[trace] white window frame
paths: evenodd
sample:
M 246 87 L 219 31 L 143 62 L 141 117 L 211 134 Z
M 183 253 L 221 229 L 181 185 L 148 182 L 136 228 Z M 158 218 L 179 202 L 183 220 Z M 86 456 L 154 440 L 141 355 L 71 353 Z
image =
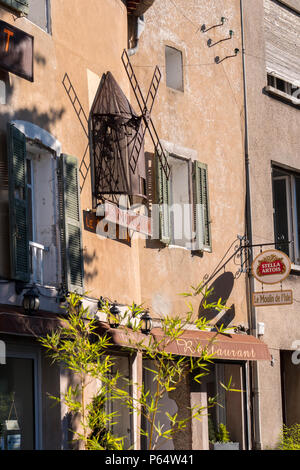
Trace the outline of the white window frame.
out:
M 186 249 L 190 249 L 187 244 L 192 244 L 193 238 L 193 202 L 191 194 L 192 187 L 191 174 L 192 176 L 191 159 L 186 158 L 176 154 L 170 154 L 168 160 L 170 168 L 169 194 L 170 194 L 169 208 L 170 224 L 170 228 L 171 242 L 169 246 L 171 248 L 173 247 Z M 186 240 L 185 245 L 176 244 L 175 235 L 175 229 L 173 217 L 171 217 L 171 212 L 170 208 L 172 208 L 174 203 L 174 193 L 177 187 L 173 184 L 172 159 L 180 161 L 187 165 L 187 186 L 189 210 L 190 234 L 190 240 Z M 185 209 L 182 215 L 181 213 L 181 217 L 184 217 L 183 223 L 185 223 L 186 213 Z M 182 223 L 182 231 L 183 229 L 182 237 L 186 235 L 185 231 L 185 227 Z

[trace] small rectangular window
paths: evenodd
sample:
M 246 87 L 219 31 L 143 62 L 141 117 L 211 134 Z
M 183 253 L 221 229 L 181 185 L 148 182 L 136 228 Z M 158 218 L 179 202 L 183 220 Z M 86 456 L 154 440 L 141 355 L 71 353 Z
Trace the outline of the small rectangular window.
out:
M 167 87 L 180 91 L 183 91 L 184 87 L 183 80 L 183 60 L 181 51 L 169 46 L 166 46 L 165 49 L 166 74 L 166 81 Z
M 50 0 L 30 0 L 29 6 L 29 10 L 27 18 L 33 23 L 35 24 L 45 31 L 51 33 L 50 10 Z

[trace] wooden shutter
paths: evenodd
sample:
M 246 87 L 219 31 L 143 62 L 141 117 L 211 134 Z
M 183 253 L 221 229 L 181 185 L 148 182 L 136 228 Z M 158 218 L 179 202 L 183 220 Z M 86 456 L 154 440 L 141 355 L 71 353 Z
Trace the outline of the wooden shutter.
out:
M 156 177 L 157 197 L 157 201 L 159 205 L 159 231 L 160 241 L 166 244 L 170 244 L 171 239 L 170 226 L 170 213 L 169 209 L 170 199 L 169 182 L 166 176 L 161 163 L 157 155 L 155 156 L 156 164 Z
M 210 217 L 209 204 L 208 181 L 207 165 L 199 162 L 193 162 L 193 193 L 194 215 L 194 225 L 196 234 L 195 241 L 195 249 L 200 250 L 211 251 L 211 240 Z
M 265 48 L 267 72 L 271 73 L 273 72 L 283 79 L 291 83 L 299 83 L 300 71 L 300 46 L 299 23 L 299 16 L 298 14 L 271 0 L 264 0 L 264 7 L 265 15 L 264 19 L 265 33 Z
M 27 182 L 26 167 L 26 140 L 25 135 L 12 125 L 8 124 L 7 129 L 7 144 L 8 166 L 9 202 L 10 236 L 10 248 L 11 270 L 11 275 L 13 279 L 22 281 L 29 282 L 30 278 L 29 255 L 28 220 Z
M 0 0 L 0 6 L 1 4 L 9 8 L 10 8 L 24 15 L 28 15 L 29 9 L 29 0 Z
M 81 221 L 80 196 L 79 187 L 78 161 L 76 157 L 62 154 L 59 160 L 58 183 L 59 189 L 60 234 L 61 244 L 62 274 L 64 287 L 71 292 L 76 292 L 82 295 L 84 288 L 84 274 L 82 250 Z

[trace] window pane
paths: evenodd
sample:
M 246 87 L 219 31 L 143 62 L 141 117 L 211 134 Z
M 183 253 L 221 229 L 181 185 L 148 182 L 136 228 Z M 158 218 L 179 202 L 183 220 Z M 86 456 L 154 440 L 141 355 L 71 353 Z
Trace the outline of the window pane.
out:
M 3 450 L 34 450 L 35 446 L 35 426 L 34 403 L 34 363 L 33 359 L 7 358 L 6 365 L 1 365 L 0 370 L 0 449 Z
M 274 203 L 275 215 L 274 213 L 275 221 L 275 236 L 276 248 L 284 252 L 289 256 L 289 248 L 288 244 L 282 244 L 282 242 L 288 242 L 289 240 L 288 220 L 286 190 L 286 179 L 275 179 L 273 185 L 274 183 Z
M 181 91 L 183 91 L 183 71 L 182 52 L 172 47 L 166 46 L 165 50 L 166 70 L 166 83 L 168 87 Z
M 37 25 L 44 30 L 44 31 L 49 32 L 48 15 L 48 4 L 49 0 L 30 0 L 28 18 L 30 21 Z

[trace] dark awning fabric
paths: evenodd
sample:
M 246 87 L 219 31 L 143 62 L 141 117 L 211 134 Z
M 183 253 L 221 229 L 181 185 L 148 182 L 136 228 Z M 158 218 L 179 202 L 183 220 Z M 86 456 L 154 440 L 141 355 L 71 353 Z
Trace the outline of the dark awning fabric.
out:
M 150 333 L 160 344 L 161 349 L 173 354 L 183 356 L 187 356 L 200 357 L 202 348 L 208 347 L 209 353 L 214 353 L 214 359 L 241 361 L 271 360 L 271 356 L 269 351 L 267 345 L 260 340 L 250 335 L 240 334 L 219 334 L 216 338 L 216 333 L 208 331 L 190 330 L 186 330 L 178 339 L 171 342 L 165 337 L 162 328 L 154 328 Z M 54 331 L 59 327 L 64 326 L 64 318 L 57 314 L 39 311 L 38 313 L 30 315 L 24 314 L 21 308 L 9 306 L 0 306 L 0 333 L 35 337 L 42 336 L 49 334 Z M 99 322 L 97 330 L 95 332 L 101 335 L 106 334 L 110 340 L 112 346 L 130 348 L 135 349 L 137 344 L 142 342 L 146 346 L 151 337 L 122 327 L 115 329 L 109 327 L 107 323 Z
M 63 317 L 53 313 L 40 311 L 29 315 L 25 314 L 22 308 L 11 306 L 0 306 L 0 334 L 9 334 L 35 337 L 44 336 L 56 330 L 59 326 L 63 326 Z
M 151 331 L 151 335 L 161 344 L 161 348 L 168 352 L 182 356 L 187 356 L 200 357 L 202 349 L 208 346 L 209 353 L 213 353 L 215 359 L 243 361 L 271 360 L 271 356 L 268 349 L 267 345 L 253 336 L 241 334 L 219 334 L 216 338 L 216 333 L 208 331 L 190 330 L 186 330 L 179 339 L 170 342 L 164 336 L 163 330 L 159 328 L 155 328 Z M 143 341 L 146 346 L 149 338 L 144 335 L 122 328 L 114 329 L 110 329 L 106 324 L 102 323 L 98 332 L 107 334 L 115 346 L 124 347 L 134 347 L 134 344 Z

